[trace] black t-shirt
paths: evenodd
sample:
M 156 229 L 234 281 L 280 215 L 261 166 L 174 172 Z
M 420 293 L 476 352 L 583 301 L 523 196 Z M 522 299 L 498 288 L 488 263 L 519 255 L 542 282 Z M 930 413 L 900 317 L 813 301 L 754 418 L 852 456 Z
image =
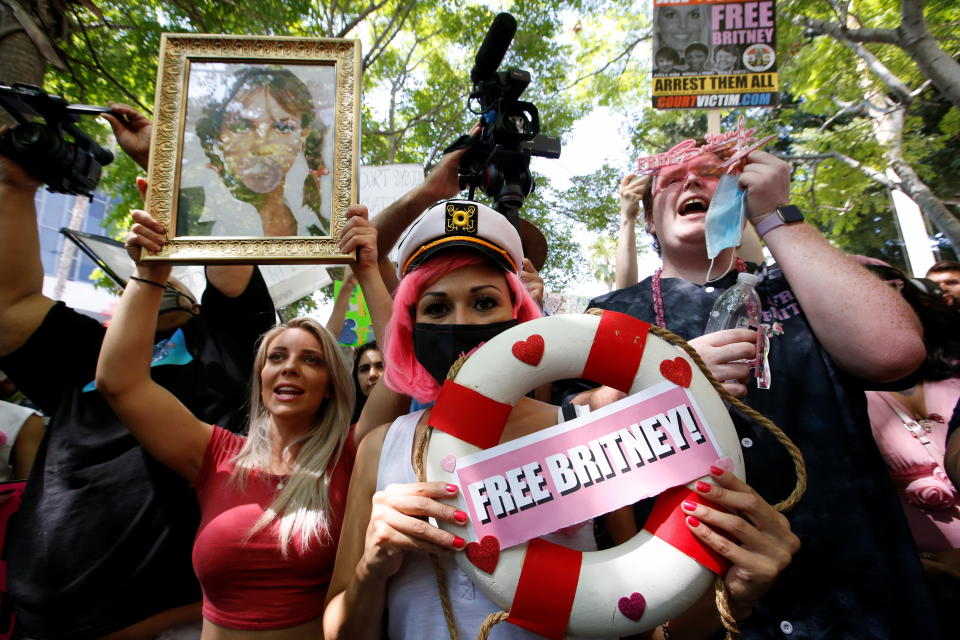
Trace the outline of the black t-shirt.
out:
M 813 333 L 782 271 L 773 267 L 762 275 L 758 288 L 765 322 L 778 324 L 784 333 L 771 338 L 772 389 L 759 391 L 751 381 L 747 403 L 778 425 L 803 452 L 810 484 L 800 503 L 787 516 L 803 547 L 741 627 L 745 638 L 857 639 L 939 638 L 936 618 L 909 529 L 870 430 L 863 391 L 867 384 L 838 370 Z M 746 464 L 747 481 L 770 503 L 785 499 L 795 483 L 792 461 L 783 446 L 766 430 L 735 415 Z M 661 282 L 666 328 L 688 340 L 701 335 L 715 299 L 736 280 L 732 272 L 723 281 L 702 287 L 680 279 L 664 278 Z M 650 278 L 638 284 L 597 298 L 589 306 L 626 313 L 655 324 Z
M 191 564 L 191 546 L 200 519 L 195 494 L 185 480 L 147 455 L 96 390 L 90 390 L 105 329 L 95 321 L 58 302 L 22 347 L 0 360 L 0 367 L 51 419 L 30 476 L 19 512 L 11 519 L 5 551 L 8 563 L 8 589 L 14 600 L 19 632 L 31 638 L 96 638 L 142 620 L 161 611 L 200 600 L 200 591 Z M 256 339 L 276 321 L 272 301 L 257 269 L 244 294 L 230 299 L 210 285 L 203 294 L 200 314 L 188 322 L 179 337 L 163 334 L 154 352 L 153 379 L 174 393 L 200 419 L 237 430 L 243 427 Z M 176 341 L 181 343 L 180 353 L 166 353 Z

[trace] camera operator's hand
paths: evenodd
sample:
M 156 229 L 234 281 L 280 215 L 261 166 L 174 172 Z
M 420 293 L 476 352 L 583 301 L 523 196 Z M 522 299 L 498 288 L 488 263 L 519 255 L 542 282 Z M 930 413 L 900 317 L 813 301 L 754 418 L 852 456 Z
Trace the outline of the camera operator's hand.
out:
M 29 190 L 35 190 L 39 187 L 41 183 L 28 174 L 21 166 L 5 156 L 0 155 L 0 184 L 18 189 Z M 0 127 L 0 136 L 6 133 L 12 128 L 8 125 L 4 125 Z
M 100 115 L 110 123 L 114 134 L 121 148 L 141 167 L 146 171 L 148 164 L 153 122 L 147 117 L 128 105 L 110 102 L 109 107 L 121 117 L 106 113 Z
M 461 148 L 443 155 L 437 165 L 430 171 L 421 187 L 423 194 L 428 197 L 431 203 L 453 197 L 460 192 L 458 169 L 463 155 L 467 152 L 468 148 Z M 481 129 L 479 124 L 475 124 L 471 129 L 468 135 L 473 138 L 479 135 Z

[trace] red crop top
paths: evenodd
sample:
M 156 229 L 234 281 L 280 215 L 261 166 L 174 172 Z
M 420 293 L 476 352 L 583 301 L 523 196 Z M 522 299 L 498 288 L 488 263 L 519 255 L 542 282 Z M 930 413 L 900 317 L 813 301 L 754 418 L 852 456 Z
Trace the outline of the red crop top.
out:
M 234 466 L 231 461 L 241 448 L 245 439 L 221 428 L 215 427 L 195 484 L 201 511 L 201 521 L 193 548 L 193 565 L 203 591 L 202 613 L 205 619 L 224 627 L 242 630 L 280 629 L 299 625 L 322 616 L 326 592 L 333 569 L 355 452 L 351 433 L 332 475 L 330 498 L 336 524 L 331 534 L 333 542 L 325 545 L 314 543 L 306 553 L 300 553 L 296 539 L 290 545 L 286 559 L 282 556 L 275 529 L 271 526 L 245 541 L 249 531 L 276 496 L 276 484 L 284 477 L 254 472 L 248 477 L 244 492 L 240 493 L 230 477 Z

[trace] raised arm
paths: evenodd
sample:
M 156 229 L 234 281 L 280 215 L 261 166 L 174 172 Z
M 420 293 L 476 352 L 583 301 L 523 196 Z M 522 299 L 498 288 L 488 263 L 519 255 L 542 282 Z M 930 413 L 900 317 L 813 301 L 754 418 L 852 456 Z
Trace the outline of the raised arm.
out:
M 381 277 L 378 262 L 378 237 L 377 228 L 369 221 L 367 209 L 364 205 L 351 205 L 346 214 L 347 220 L 340 237 L 340 249 L 345 253 L 357 252 L 357 261 L 352 269 L 363 292 L 364 299 L 370 312 L 375 334 L 380 340 L 386 334 L 386 327 L 392 313 L 392 300 Z
M 339 337 L 343 329 L 346 314 L 349 307 L 349 301 L 357 284 L 357 280 L 351 268 L 348 265 L 345 269 L 344 277 L 339 291 L 334 300 L 333 308 L 326 324 L 326 328 L 335 338 Z
M 196 477 L 212 433 L 212 427 L 196 418 L 172 393 L 152 380 L 150 369 L 160 299 L 171 270 L 169 263 L 139 263 L 139 247 L 158 250 L 164 239 L 158 224 L 142 211 L 133 211 L 135 223 L 127 240 L 128 250 L 138 263 L 134 277 L 128 283 L 105 336 L 97 366 L 96 381 L 97 389 L 147 452 L 163 464 L 191 481 Z
M 920 323 L 908 305 L 899 294 L 830 244 L 812 225 L 801 222 L 781 226 L 768 232 L 763 239 L 788 280 L 814 332 L 836 364 L 849 373 L 869 381 L 888 382 L 907 376 L 921 364 L 925 356 Z M 777 207 L 789 203 L 790 165 L 767 153 L 757 150 L 749 155 L 739 183 L 748 190 L 748 216 L 754 226 L 773 213 Z
M 241 295 L 248 287 L 255 267 L 251 265 L 212 265 L 205 268 L 205 274 L 208 284 L 213 286 L 227 297 L 235 298 Z M 136 184 L 142 198 L 145 202 L 148 182 L 144 177 L 137 177 Z M 155 222 L 147 213 L 148 222 L 162 233 L 166 233 L 165 228 Z
M 35 203 L 35 197 L 39 183 L 13 162 L 0 155 L 0 255 L 0 356 L 8 354 L 22 346 L 40 325 L 54 302 L 42 294 L 43 276 Z M 0 127 L 0 134 L 9 128 Z
M 460 191 L 458 173 L 459 162 L 466 149 L 460 149 L 443 155 L 439 162 L 430 172 L 423 183 L 414 188 L 382 211 L 375 217 L 374 222 L 379 234 L 377 247 L 379 255 L 386 256 L 397 242 L 406 228 L 422 213 L 436 201 L 452 197 Z
M 621 289 L 636 284 L 638 280 L 638 274 L 636 240 L 636 225 L 641 205 L 641 197 L 646 190 L 650 181 L 650 176 L 641 176 L 631 173 L 623 177 L 619 189 L 620 223 L 617 241 L 615 272 L 615 289 Z

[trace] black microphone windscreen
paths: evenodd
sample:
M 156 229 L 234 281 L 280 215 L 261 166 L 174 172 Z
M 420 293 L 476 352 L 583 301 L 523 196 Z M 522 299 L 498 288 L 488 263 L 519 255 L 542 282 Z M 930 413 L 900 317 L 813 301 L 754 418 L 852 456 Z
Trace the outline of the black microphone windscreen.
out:
M 500 13 L 494 19 L 476 55 L 475 64 L 470 74 L 471 80 L 474 84 L 484 81 L 493 76 L 503 59 L 515 35 L 517 24 L 513 16 L 508 13 Z

